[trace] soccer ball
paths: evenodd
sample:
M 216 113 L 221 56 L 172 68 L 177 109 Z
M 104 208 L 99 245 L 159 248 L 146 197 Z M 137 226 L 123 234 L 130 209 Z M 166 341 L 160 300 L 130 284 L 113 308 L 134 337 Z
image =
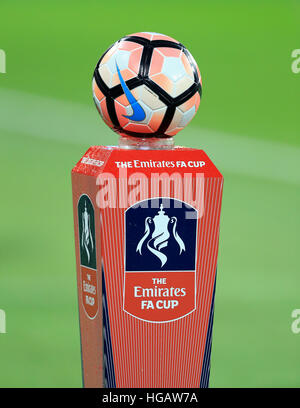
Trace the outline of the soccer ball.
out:
M 102 55 L 95 69 L 93 79 L 93 97 L 98 111 L 107 125 L 122 136 L 149 137 L 171 137 L 186 126 L 194 116 L 199 106 L 202 90 L 202 82 L 200 72 L 194 59 L 190 53 L 181 43 L 166 35 L 148 32 L 142 32 L 129 35 L 121 39 L 114 44 Z

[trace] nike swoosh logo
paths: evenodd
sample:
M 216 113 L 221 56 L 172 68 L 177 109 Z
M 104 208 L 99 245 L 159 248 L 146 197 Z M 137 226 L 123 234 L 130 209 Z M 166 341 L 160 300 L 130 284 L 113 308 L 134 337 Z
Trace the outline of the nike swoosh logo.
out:
M 145 119 L 146 115 L 143 109 L 136 99 L 135 98 L 127 86 L 122 76 L 118 66 L 116 62 L 116 66 L 120 82 L 123 90 L 132 108 L 133 112 L 132 116 L 122 115 L 125 117 L 131 120 L 131 121 L 135 121 L 137 122 L 142 121 Z

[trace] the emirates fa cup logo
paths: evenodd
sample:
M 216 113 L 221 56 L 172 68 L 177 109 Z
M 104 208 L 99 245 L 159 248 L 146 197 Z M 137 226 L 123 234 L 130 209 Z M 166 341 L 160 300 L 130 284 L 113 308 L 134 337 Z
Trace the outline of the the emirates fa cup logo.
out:
M 196 306 L 195 300 L 196 286 L 195 272 L 196 264 L 197 210 L 188 204 L 173 198 L 162 197 L 148 199 L 131 206 L 125 212 L 125 250 L 123 310 L 136 318 L 153 323 L 168 322 L 184 317 L 195 310 Z
M 90 199 L 86 193 L 80 196 L 78 203 L 78 237 L 80 252 L 80 264 L 81 298 L 84 309 L 89 319 L 94 319 L 98 312 L 98 288 L 96 270 L 97 270 L 96 259 L 96 248 L 95 225 L 94 207 Z
M 140 240 L 135 250 L 141 255 L 142 255 L 143 246 L 144 247 L 157 257 L 160 260 L 162 268 L 166 263 L 169 257 L 161 251 L 168 246 L 169 240 L 173 238 L 178 245 L 179 255 L 186 250 L 185 245 L 183 241 L 177 232 L 177 217 L 174 216 L 170 218 L 163 209 L 163 204 L 161 204 L 157 215 L 153 217 L 146 217 L 145 222 L 145 229 L 143 237 Z M 171 231 L 171 235 L 169 231 L 169 227 Z

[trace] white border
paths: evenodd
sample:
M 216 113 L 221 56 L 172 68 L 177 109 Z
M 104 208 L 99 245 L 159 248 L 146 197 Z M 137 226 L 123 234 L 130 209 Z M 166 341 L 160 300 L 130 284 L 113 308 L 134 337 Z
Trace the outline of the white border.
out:
M 151 323 L 167 323 L 176 321 L 185 317 L 192 313 L 197 309 L 196 300 L 197 291 L 196 278 L 197 257 L 198 231 L 198 209 L 197 209 L 188 203 L 182 200 L 172 197 L 150 197 L 143 200 L 138 201 L 127 208 L 124 212 L 124 270 L 123 293 L 123 311 L 129 315 L 139 320 Z M 179 201 L 195 210 L 197 212 L 196 225 L 196 230 L 195 253 L 195 270 L 193 271 L 135 271 L 131 271 L 127 272 L 125 269 L 126 261 L 126 214 L 127 210 L 131 209 L 133 206 L 145 201 L 151 200 L 154 199 L 170 199 Z M 142 272 L 149 273 L 154 272 L 158 273 L 173 272 L 194 272 L 194 285 L 195 289 L 194 304 L 194 309 L 186 314 L 175 319 L 163 321 L 158 321 L 146 320 L 134 315 L 130 313 L 124 309 L 125 297 L 125 274 L 130 272 L 135 273 L 144 273 Z
M 84 193 L 83 192 L 78 199 L 77 204 L 77 212 L 78 228 L 79 248 L 80 270 L 80 276 L 81 296 L 81 300 L 85 314 L 90 320 L 94 320 L 97 316 L 99 311 L 99 300 L 98 279 L 97 272 L 98 274 L 97 261 L 97 257 L 96 236 L 96 229 L 95 222 L 96 224 L 95 208 L 91 199 L 88 194 Z M 94 233 L 95 231 L 94 238 L 95 242 L 96 260 L 96 269 L 92 268 L 86 266 L 81 264 L 81 252 L 80 235 L 79 222 L 78 205 L 80 200 L 82 196 L 87 196 L 93 208 L 94 214 Z M 82 278 L 82 267 L 89 269 L 96 272 L 96 279 L 97 301 L 97 309 L 96 313 L 94 317 L 90 317 L 87 312 L 83 301 L 83 297 Z

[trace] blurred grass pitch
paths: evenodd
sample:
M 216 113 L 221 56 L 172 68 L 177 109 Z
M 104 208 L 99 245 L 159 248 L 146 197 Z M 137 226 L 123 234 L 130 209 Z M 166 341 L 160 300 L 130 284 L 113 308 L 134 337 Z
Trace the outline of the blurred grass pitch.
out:
M 290 51 L 297 47 L 299 5 L 291 1 L 251 2 L 221 1 L 210 5 L 196 2 L 176 15 L 173 2 L 155 3 L 143 17 L 143 26 L 132 21 L 132 15 L 123 3 L 72 2 L 72 8 L 65 2 L 45 2 L 40 8 L 38 1 L 18 2 L 1 4 L 0 45 L 10 58 L 6 74 L 0 76 L 1 185 L 0 280 L 0 308 L 6 311 L 7 333 L 0 336 L 0 387 L 50 387 L 81 386 L 81 375 L 70 173 L 72 167 L 90 144 L 116 144 L 116 136 L 102 124 L 92 103 L 91 88 L 91 71 L 101 52 L 122 35 L 146 29 L 166 33 L 182 41 L 193 53 L 203 74 L 203 100 L 193 123 L 176 138 L 177 144 L 205 149 L 225 177 L 220 243 L 210 386 L 233 387 L 299 387 L 300 373 L 299 336 L 290 331 L 292 309 L 299 308 L 299 273 L 298 250 L 300 224 L 299 215 L 299 181 L 300 146 L 298 121 L 300 77 L 291 71 Z M 114 16 L 114 28 L 110 19 L 102 16 Z M 130 7 L 141 8 L 137 2 Z M 160 14 L 155 11 L 159 4 Z

